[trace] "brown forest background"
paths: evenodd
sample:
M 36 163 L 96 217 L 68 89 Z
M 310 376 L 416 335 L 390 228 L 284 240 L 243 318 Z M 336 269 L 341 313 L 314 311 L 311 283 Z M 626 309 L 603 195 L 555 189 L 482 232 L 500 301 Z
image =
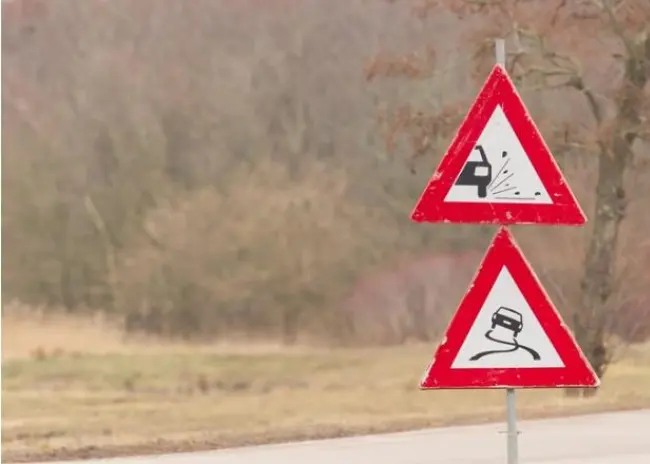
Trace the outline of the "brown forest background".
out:
M 144 331 L 169 336 L 223 338 L 235 336 L 362 343 L 401 343 L 411 339 L 431 340 L 440 335 L 467 286 L 495 229 L 491 227 L 412 224 L 410 212 L 489 68 L 476 66 L 478 40 L 469 40 L 464 32 L 481 20 L 438 11 L 422 20 L 411 8 L 382 1 L 277 0 L 273 1 L 21 0 L 3 3 L 2 59 L 3 163 L 3 298 L 39 308 L 64 308 L 70 312 L 100 311 L 119 318 L 128 332 Z M 650 337 L 650 238 L 650 145 L 640 140 L 625 179 L 628 203 L 617 250 L 616 287 L 607 302 L 608 332 L 631 342 Z M 593 131 L 585 102 L 567 89 L 540 87 L 535 79 L 516 80 L 524 99 L 588 217 L 592 219 L 598 166 L 596 155 L 571 142 L 571 133 Z M 569 318 L 577 303 L 591 221 L 585 228 L 515 227 L 515 235 L 558 307 Z M 444 123 L 429 121 L 424 157 L 412 158 L 414 135 L 407 130 L 393 132 L 405 115 L 419 114 L 445 114 Z M 606 93 L 612 82 L 611 65 L 593 55 L 582 63 L 586 82 Z M 565 52 L 588 53 L 598 38 L 586 35 L 562 46 Z

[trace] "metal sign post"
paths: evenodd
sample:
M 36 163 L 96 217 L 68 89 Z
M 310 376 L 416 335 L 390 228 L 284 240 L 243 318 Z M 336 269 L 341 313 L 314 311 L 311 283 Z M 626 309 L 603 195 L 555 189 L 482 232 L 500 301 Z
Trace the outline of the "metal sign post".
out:
M 516 392 L 514 388 L 507 388 L 506 393 L 507 421 L 507 464 L 518 464 L 518 433 L 516 421 Z M 497 64 L 506 65 L 505 39 L 498 38 L 495 42 L 495 52 Z
M 495 44 L 496 62 L 411 215 L 414 222 L 496 224 L 500 227 L 448 327 L 420 384 L 422 390 L 466 388 L 500 388 L 506 390 L 507 430 L 507 464 L 519 464 L 516 407 L 516 389 L 537 388 L 598 387 L 599 380 L 583 353 L 509 231 L 508 226 L 518 224 L 584 225 L 587 219 L 577 202 L 507 72 L 505 39 L 496 39 Z
M 495 40 L 495 46 L 496 60 L 497 64 L 503 65 L 505 67 L 506 63 L 505 40 L 499 38 Z
M 518 464 L 518 434 L 516 422 L 516 396 L 514 388 L 508 388 L 506 391 L 507 415 L 507 464 Z

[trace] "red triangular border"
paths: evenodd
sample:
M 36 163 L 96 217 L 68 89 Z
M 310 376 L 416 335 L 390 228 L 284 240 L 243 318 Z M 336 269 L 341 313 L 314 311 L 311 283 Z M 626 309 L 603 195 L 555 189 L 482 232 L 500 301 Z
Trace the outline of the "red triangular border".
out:
M 418 222 L 437 222 L 499 224 L 529 224 L 584 225 L 587 220 L 541 135 L 536 127 L 514 85 L 502 65 L 495 65 L 462 123 L 452 143 L 428 184 L 411 215 L 412 220 Z M 552 200 L 552 204 L 532 204 L 448 202 L 444 200 L 469 156 L 497 105 L 501 105 L 504 112 Z
M 448 328 L 442 343 L 438 348 L 431 364 L 421 382 L 421 389 L 486 388 L 539 388 L 574 387 L 597 387 L 600 382 L 560 315 L 557 311 L 508 230 L 502 226 L 495 236 L 469 288 Z M 565 366 L 560 368 L 450 368 L 494 284 L 501 270 L 506 266 Z

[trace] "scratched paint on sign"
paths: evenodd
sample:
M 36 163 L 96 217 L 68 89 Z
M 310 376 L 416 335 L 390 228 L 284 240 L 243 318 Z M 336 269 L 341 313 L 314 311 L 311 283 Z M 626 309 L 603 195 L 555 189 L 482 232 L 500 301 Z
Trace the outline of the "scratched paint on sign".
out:
M 503 111 L 501 105 L 497 105 L 455 182 L 445 198 L 445 202 L 513 203 L 552 204 L 552 200 Z
M 459 128 L 453 140 L 421 195 L 411 215 L 412 220 L 418 222 L 449 222 L 453 223 L 583 225 L 587 220 L 552 155 L 507 73 L 501 65 L 495 65 Z
M 456 312 L 421 382 L 422 389 L 469 388 L 533 388 L 594 387 L 599 384 L 599 380 L 573 336 L 532 270 L 507 228 L 501 227 L 495 237 Z
M 451 368 L 499 368 L 522 367 L 532 368 L 555 367 L 563 367 L 564 364 L 507 268 L 503 267 L 479 312 L 453 363 Z

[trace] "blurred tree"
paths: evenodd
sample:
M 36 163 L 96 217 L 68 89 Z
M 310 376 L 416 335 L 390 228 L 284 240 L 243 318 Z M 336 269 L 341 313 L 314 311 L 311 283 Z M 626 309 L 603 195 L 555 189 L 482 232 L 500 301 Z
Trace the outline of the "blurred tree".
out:
M 337 338 L 347 330 L 355 330 L 359 340 L 370 340 L 377 321 L 387 325 L 375 331 L 392 344 L 409 337 L 435 337 L 461 289 L 447 284 L 445 273 L 468 280 L 472 262 L 455 274 L 454 257 L 490 237 L 475 227 L 420 228 L 407 219 L 428 173 L 412 173 L 399 157 L 411 148 L 396 137 L 393 152 L 385 149 L 375 112 L 385 116 L 381 123 L 390 128 L 399 120 L 387 110 L 417 99 L 420 104 L 402 107 L 402 124 L 416 118 L 427 138 L 418 140 L 426 152 L 441 151 L 448 137 L 445 129 L 462 115 L 461 101 L 473 86 L 466 32 L 474 27 L 471 19 L 459 19 L 446 8 L 423 24 L 406 8 L 396 9 L 387 3 L 349 0 L 334 8 L 321 0 L 196 0 L 188 2 L 149 0 L 17 0 L 3 3 L 3 237 L 3 286 L 6 298 L 79 310 L 89 308 L 127 316 L 129 328 L 186 336 L 228 336 L 230 330 L 281 337 L 290 342 L 307 333 Z M 392 73 L 395 78 L 366 83 L 358 63 L 380 50 L 384 59 L 409 55 Z M 391 276 L 352 307 L 345 303 L 345 318 L 339 309 L 371 270 Z M 428 286 L 425 296 L 394 269 L 400 262 L 430 257 L 431 267 L 405 264 L 409 278 Z M 637 243 L 634 230 L 644 230 L 644 214 L 632 214 L 626 243 Z M 583 192 L 592 180 L 587 168 L 571 186 Z M 641 193 L 647 184 L 640 168 L 629 185 Z M 418 335 L 409 333 L 418 317 L 428 325 Z M 569 120 L 585 120 L 566 110 L 580 105 L 558 105 Z M 400 80 L 400 68 L 427 78 Z M 558 252 L 556 267 L 568 268 L 566 255 Z M 630 245 L 625 256 L 639 256 Z M 427 117 L 442 112 L 446 119 Z M 570 242 L 578 250 L 581 240 Z

